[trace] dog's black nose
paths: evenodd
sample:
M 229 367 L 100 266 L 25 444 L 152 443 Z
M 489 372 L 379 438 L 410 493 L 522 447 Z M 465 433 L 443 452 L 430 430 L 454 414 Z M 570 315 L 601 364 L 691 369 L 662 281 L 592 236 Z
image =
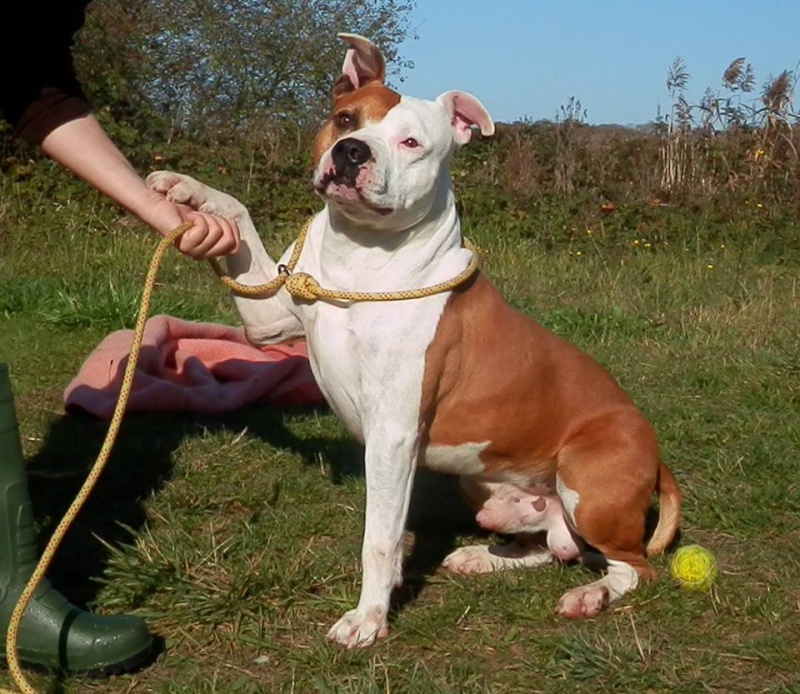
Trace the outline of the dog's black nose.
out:
M 332 159 L 337 170 L 343 173 L 347 170 L 353 168 L 357 168 L 371 159 L 371 151 L 368 145 L 364 142 L 355 138 L 344 138 L 335 144 L 332 151 Z

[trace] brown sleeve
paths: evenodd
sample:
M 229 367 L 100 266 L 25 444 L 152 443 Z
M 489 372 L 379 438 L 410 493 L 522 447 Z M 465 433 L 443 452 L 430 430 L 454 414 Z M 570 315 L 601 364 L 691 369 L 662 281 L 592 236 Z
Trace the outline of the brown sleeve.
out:
M 71 51 L 73 36 L 83 24 L 85 7 L 89 0 L 62 0 L 55 2 L 44 0 L 24 0 L 13 3 L 5 15 L 0 40 L 0 68 L 4 76 L 0 88 L 0 114 L 14 126 L 15 134 L 38 145 L 49 132 L 64 123 L 87 113 L 90 106 L 75 76 Z
M 44 87 L 37 98 L 29 104 L 16 124 L 14 130 L 15 134 L 27 141 L 39 145 L 50 132 L 59 126 L 69 121 L 82 116 L 90 112 L 91 108 L 86 99 L 80 94 L 70 94 L 51 87 Z

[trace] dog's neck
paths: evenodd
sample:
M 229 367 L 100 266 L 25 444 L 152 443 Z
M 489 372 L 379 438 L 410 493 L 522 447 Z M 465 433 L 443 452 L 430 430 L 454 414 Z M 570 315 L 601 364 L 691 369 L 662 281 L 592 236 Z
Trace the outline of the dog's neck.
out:
M 417 287 L 427 283 L 441 281 L 461 271 L 469 258 L 461 253 L 462 236 L 453 193 L 448 181 L 444 181 L 429 210 L 420 221 L 401 231 L 382 229 L 356 223 L 332 206 L 326 206 L 321 215 L 323 233 L 320 242 L 320 263 L 326 275 L 333 273 L 340 276 L 332 279 L 339 281 L 343 279 L 336 268 L 356 273 L 361 282 L 393 289 Z

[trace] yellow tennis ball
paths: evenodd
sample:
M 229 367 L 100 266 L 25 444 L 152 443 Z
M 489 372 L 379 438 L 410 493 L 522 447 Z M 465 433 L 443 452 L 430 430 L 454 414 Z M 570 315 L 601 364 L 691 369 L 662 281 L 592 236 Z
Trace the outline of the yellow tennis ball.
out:
M 674 554 L 669 565 L 670 574 L 684 589 L 696 591 L 706 591 L 710 589 L 718 575 L 718 566 L 714 555 L 708 550 L 698 545 L 688 545 L 679 548 Z

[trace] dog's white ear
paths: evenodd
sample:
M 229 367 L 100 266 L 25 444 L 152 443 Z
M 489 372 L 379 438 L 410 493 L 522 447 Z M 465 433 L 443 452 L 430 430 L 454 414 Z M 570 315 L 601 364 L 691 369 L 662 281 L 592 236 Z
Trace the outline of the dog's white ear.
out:
M 473 125 L 477 127 L 483 136 L 492 136 L 495 131 L 494 123 L 490 115 L 481 102 L 475 97 L 465 92 L 457 91 L 448 91 L 437 97 L 436 101 L 443 106 L 450 120 L 456 142 L 461 146 L 467 144 L 471 137 Z
M 376 81 L 385 82 L 385 61 L 379 49 L 367 39 L 356 34 L 340 33 L 337 37 L 345 42 L 348 47 L 342 68 L 342 73 L 336 82 L 333 89 L 333 95 L 335 99 L 344 94 L 357 89 L 370 82 Z

